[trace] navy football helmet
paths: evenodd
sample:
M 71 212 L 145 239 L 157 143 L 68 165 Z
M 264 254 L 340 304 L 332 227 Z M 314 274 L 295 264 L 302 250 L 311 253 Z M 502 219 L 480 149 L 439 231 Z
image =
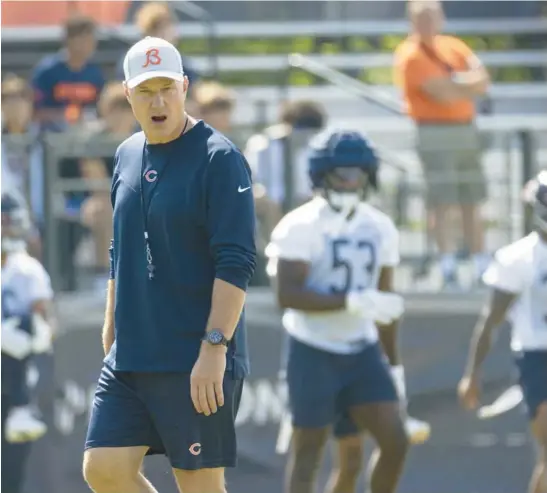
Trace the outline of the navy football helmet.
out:
M 333 130 L 327 130 L 316 136 L 310 143 L 308 159 L 309 174 L 313 188 L 322 190 L 329 204 L 336 210 L 343 213 L 350 213 L 365 196 L 369 187 L 377 188 L 377 174 L 379 166 L 379 160 L 371 143 L 365 136 L 355 131 Z
M 3 192 L 1 199 L 1 244 L 2 252 L 7 252 L 26 248 L 26 242 L 31 231 L 31 223 L 29 211 L 23 201 L 15 194 Z

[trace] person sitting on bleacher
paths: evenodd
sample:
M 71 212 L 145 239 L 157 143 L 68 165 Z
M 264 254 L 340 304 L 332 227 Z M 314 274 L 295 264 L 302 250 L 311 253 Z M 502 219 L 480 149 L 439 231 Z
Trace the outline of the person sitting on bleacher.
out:
M 32 84 L 35 95 L 36 118 L 40 121 L 47 130 L 64 130 L 69 125 L 81 122 L 84 119 L 91 119 L 95 117 L 95 108 L 100 93 L 104 85 L 104 79 L 100 66 L 92 60 L 96 49 L 95 24 L 92 18 L 81 15 L 75 15 L 67 20 L 64 27 L 64 38 L 65 48 L 57 53 L 47 56 L 39 62 L 32 76 Z
M 195 115 L 220 132 L 232 138 L 233 136 L 229 135 L 232 130 L 232 120 L 235 101 L 234 95 L 228 88 L 217 82 L 213 81 L 203 81 L 196 84 L 193 89 L 193 97 L 196 107 Z
M 275 226 L 282 216 L 287 197 L 285 191 L 286 180 L 285 173 L 285 166 L 286 146 L 294 130 L 312 132 L 322 130 L 326 121 L 325 111 L 320 104 L 313 101 L 294 101 L 286 104 L 282 107 L 279 124 L 269 127 L 262 133 L 254 135 L 248 140 L 245 150 L 245 155 L 253 172 L 253 178 L 256 184 L 254 188 L 257 213 L 264 228 L 265 239 L 269 237 Z M 305 162 L 301 159 L 302 156 L 296 155 L 293 159 L 292 177 L 295 205 L 302 204 L 312 196 L 311 188 L 307 174 Z
M 106 277 L 109 271 L 109 247 L 112 234 L 112 209 L 110 195 L 110 188 L 102 190 L 94 190 L 89 192 L 81 205 L 80 216 L 82 225 L 88 229 L 91 234 L 86 244 L 90 246 L 89 253 L 90 261 L 94 267 L 96 284 L 103 290 Z M 121 142 L 133 134 L 137 124 L 130 106 L 125 94 L 123 85 L 119 82 L 110 82 L 105 87 L 99 100 L 98 111 L 100 118 L 97 122 L 92 122 L 87 129 L 87 134 L 92 138 L 103 137 L 107 139 L 115 138 Z M 113 174 L 114 156 L 107 158 L 90 158 L 79 160 L 80 177 L 85 180 L 110 180 Z
M 167 2 L 151 2 L 143 4 L 136 13 L 135 18 L 135 22 L 143 38 L 144 37 L 155 37 L 163 39 L 177 46 L 178 42 L 178 38 L 176 29 L 177 23 L 177 19 L 171 11 Z M 187 59 L 183 58 L 184 71 L 190 82 L 190 90 L 193 83 L 197 82 L 199 75 L 191 67 Z M 118 63 L 116 74 L 119 81 L 124 81 L 123 60 L 123 56 Z

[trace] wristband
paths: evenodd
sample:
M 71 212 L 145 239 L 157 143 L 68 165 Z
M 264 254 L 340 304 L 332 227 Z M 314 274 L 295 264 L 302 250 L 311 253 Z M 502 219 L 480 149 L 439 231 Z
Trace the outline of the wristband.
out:
M 406 399 L 406 393 L 405 376 L 404 367 L 401 365 L 391 366 L 391 372 L 395 385 L 398 396 L 400 400 L 405 401 Z

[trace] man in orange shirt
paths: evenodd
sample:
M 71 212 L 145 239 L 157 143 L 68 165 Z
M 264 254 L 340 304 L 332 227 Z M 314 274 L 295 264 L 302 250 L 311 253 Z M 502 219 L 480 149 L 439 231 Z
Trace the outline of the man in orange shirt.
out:
M 479 59 L 464 42 L 456 38 L 439 34 L 443 19 L 443 12 L 440 3 L 435 1 L 411 1 L 407 4 L 413 30 L 412 34 L 398 46 L 395 55 L 395 82 L 401 87 L 409 115 L 417 125 L 417 137 L 418 153 L 422 162 L 428 190 L 427 203 L 434 220 L 434 234 L 441 257 L 441 268 L 445 286 L 457 285 L 456 245 L 451 243 L 449 215 L 456 206 L 461 213 L 464 237 L 468 248 L 473 255 L 478 282 L 489 258 L 484 252 L 484 230 L 480 214 L 480 206 L 486 197 L 486 186 L 481 164 L 481 154 L 479 133 L 474 123 L 475 115 L 474 99 L 485 94 L 489 85 L 489 76 Z

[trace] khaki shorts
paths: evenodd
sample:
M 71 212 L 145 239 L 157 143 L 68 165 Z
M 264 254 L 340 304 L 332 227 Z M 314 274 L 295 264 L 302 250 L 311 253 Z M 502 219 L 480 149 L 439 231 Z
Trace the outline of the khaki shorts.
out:
M 481 162 L 481 151 L 480 136 L 474 124 L 455 124 L 453 125 L 419 125 L 417 129 L 417 151 L 422 163 L 427 189 L 428 205 L 477 204 L 483 202 L 486 197 L 486 184 Z

